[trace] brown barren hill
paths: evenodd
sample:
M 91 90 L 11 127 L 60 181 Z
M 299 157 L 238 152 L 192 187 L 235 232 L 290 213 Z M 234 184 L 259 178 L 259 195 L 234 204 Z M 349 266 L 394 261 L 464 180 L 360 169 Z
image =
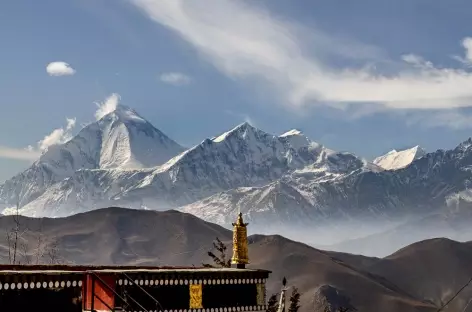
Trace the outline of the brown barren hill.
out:
M 297 286 L 301 294 L 301 312 L 317 311 L 328 304 L 351 305 L 361 312 L 411 312 L 415 311 L 434 312 L 441 303 L 445 302 L 472 274 L 472 245 L 442 239 L 426 241 L 411 245 L 384 259 L 366 257 L 358 255 L 322 251 L 277 235 L 270 236 L 254 235 L 249 237 L 250 267 L 266 269 L 273 271 L 268 284 L 268 295 L 280 291 L 282 277 L 286 277 L 289 285 Z M 30 259 L 34 256 L 38 236 L 46 246 L 56 242 L 58 253 L 63 262 L 80 264 L 163 265 L 200 265 L 208 260 L 207 251 L 211 250 L 213 240 L 217 237 L 226 242 L 231 253 L 231 231 L 193 216 L 175 211 L 158 212 L 115 208 L 106 208 L 65 218 L 49 219 L 20 218 L 21 226 L 27 240 Z M 467 290 L 446 311 L 462 311 L 471 292 Z M 13 216 L 0 217 L 0 230 L 5 232 L 14 226 Z M 8 261 L 6 235 L 0 234 L 0 254 L 4 263 Z M 48 262 L 47 252 L 42 262 Z
M 269 294 L 280 290 L 282 277 L 287 277 L 288 285 L 296 285 L 302 294 L 301 303 L 304 311 L 314 311 L 315 295 L 323 285 L 334 287 L 348 296 L 352 305 L 359 311 L 407 312 L 412 311 L 434 311 L 432 304 L 410 295 L 395 285 L 380 276 L 375 275 L 340 260 L 329 253 L 315 249 L 307 245 L 289 240 L 281 236 L 251 236 L 250 253 L 252 259 L 251 266 L 264 268 L 273 271 Z M 354 264 L 360 263 L 371 260 L 368 257 L 349 255 Z
M 415 243 L 403 248 L 391 255 L 380 260 L 374 264 L 365 268 L 371 272 L 382 276 L 394 283 L 406 291 L 416 296 L 433 302 L 437 305 L 441 305 L 448 301 L 454 294 L 472 278 L 472 242 L 461 243 L 445 238 L 436 238 Z M 455 300 L 444 311 L 462 311 L 472 296 L 472 287 L 470 286 L 465 288 Z
M 231 232 L 217 225 L 203 221 L 192 215 L 173 211 L 160 212 L 115 208 L 106 208 L 76 215 L 70 217 L 53 219 L 47 218 L 41 219 L 21 218 L 22 229 L 28 229 L 27 234 L 30 252 L 34 253 L 37 238 L 40 234 L 45 242 L 51 242 L 57 240 L 60 256 L 69 262 L 79 264 L 118 264 L 141 265 L 191 265 L 200 266 L 202 259 L 206 258 L 206 252 L 211 249 L 213 239 L 217 237 L 227 240 L 231 238 Z M 5 216 L 0 218 L 0 231 L 14 227 L 13 216 Z M 0 243 L 3 247 L 1 254 L 6 261 L 7 252 L 5 235 L 0 234 Z

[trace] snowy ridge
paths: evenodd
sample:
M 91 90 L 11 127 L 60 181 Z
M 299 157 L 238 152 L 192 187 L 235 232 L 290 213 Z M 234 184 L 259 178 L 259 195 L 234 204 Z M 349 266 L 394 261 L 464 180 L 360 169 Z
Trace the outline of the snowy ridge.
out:
M 403 168 L 407 166 L 413 162 L 413 161 L 422 157 L 426 154 L 425 150 L 418 146 L 416 146 L 409 149 L 399 151 L 393 150 L 384 155 L 378 157 L 374 159 L 373 163 L 378 166 L 386 170 L 395 170 Z

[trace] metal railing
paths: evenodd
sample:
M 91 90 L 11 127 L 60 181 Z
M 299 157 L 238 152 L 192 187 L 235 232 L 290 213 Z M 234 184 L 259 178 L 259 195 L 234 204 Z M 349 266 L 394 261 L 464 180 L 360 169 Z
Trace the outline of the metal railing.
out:
M 160 311 L 164 311 L 164 309 L 162 307 L 162 306 L 159 301 L 148 292 L 125 273 L 123 272 L 124 277 L 128 280 L 131 285 L 135 285 L 136 286 L 144 293 L 156 303 L 156 309 L 157 307 Z
M 92 271 L 87 272 L 92 276 L 92 290 L 91 311 L 95 311 L 94 307 L 95 299 L 96 298 L 110 310 L 114 312 L 118 309 L 115 307 L 111 307 L 99 296 L 95 292 L 95 281 L 98 280 L 102 286 L 103 286 L 114 294 L 115 298 L 119 298 L 123 303 L 128 306 L 118 308 L 121 311 L 126 311 L 129 306 L 126 299 L 119 294 L 111 287 L 98 275 Z M 145 308 L 131 296 L 126 296 L 132 301 L 139 307 L 141 311 L 146 312 L 150 312 Z M 146 292 L 149 296 L 151 295 Z M 154 300 L 156 299 L 151 296 Z M 128 278 L 130 277 L 125 276 Z

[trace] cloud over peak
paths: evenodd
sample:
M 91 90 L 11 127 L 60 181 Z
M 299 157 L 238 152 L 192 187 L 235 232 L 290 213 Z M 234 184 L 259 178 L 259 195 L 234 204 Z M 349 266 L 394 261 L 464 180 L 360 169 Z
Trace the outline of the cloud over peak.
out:
M 46 135 L 43 139 L 38 142 L 38 149 L 42 152 L 46 150 L 50 146 L 64 143 L 68 141 L 72 138 L 71 130 L 75 127 L 76 123 L 76 118 L 66 118 L 66 126 L 59 128 L 53 130 L 50 134 Z M 31 150 L 34 150 L 33 146 L 28 148 Z
M 34 145 L 30 145 L 25 148 L 19 148 L 0 146 L 0 158 L 5 158 L 21 160 L 27 160 L 32 161 L 37 160 L 50 146 L 66 143 L 73 137 L 72 132 L 76 125 L 76 118 L 66 118 L 66 122 L 65 126 L 54 129 L 50 133 L 46 135 Z M 97 120 L 109 113 L 115 110 L 119 102 L 120 98 L 119 94 L 113 93 L 104 100 L 103 102 L 95 103 L 98 107 L 95 113 L 95 117 Z
M 57 62 L 52 62 L 47 65 L 46 68 L 47 73 L 51 76 L 63 76 L 74 75 L 77 71 L 71 67 L 68 63 L 60 61 L 55 61 Z
M 180 86 L 189 84 L 191 82 L 191 78 L 187 75 L 182 73 L 176 72 L 167 72 L 169 73 L 164 73 L 160 75 L 160 79 L 162 82 L 176 86 Z
M 45 151 L 51 146 L 64 143 L 70 140 L 72 137 L 71 131 L 72 131 L 76 124 L 76 118 L 66 118 L 66 126 L 55 129 L 50 133 L 44 136 L 45 137 L 37 142 L 36 146 L 29 145 L 28 147 L 24 148 L 17 148 L 4 146 L 0 146 L 0 158 L 14 159 L 21 160 L 33 161 L 38 159 L 44 151 Z
M 116 110 L 117 107 L 121 98 L 120 99 L 120 95 L 116 93 L 112 93 L 111 95 L 106 98 L 103 102 L 99 102 L 95 103 L 97 107 L 98 107 L 96 112 L 95 113 L 95 117 L 97 121 L 106 115 Z

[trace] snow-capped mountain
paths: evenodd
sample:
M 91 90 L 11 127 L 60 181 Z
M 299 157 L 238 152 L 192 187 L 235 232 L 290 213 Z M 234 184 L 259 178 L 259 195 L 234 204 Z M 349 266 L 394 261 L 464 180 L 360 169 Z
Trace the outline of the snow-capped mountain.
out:
M 299 179 L 305 179 L 305 175 L 311 174 L 325 179 L 337 177 L 344 172 L 355 170 L 363 166 L 363 161 L 352 155 L 337 154 L 310 140 L 299 131 L 293 130 L 279 136 L 272 135 L 255 128 L 246 122 L 212 139 L 206 140 L 174 157 L 164 164 L 153 168 L 126 170 L 119 166 L 106 166 L 76 170 L 73 174 L 50 186 L 33 200 L 22 204 L 22 214 L 32 215 L 62 216 L 109 205 L 122 205 L 128 207 L 156 209 L 162 210 L 182 206 L 212 195 L 216 193 L 240 187 L 253 187 L 262 186 L 292 173 Z
M 350 153 L 333 151 L 311 140 L 295 129 L 278 136 L 267 133 L 245 123 L 186 150 L 156 129 L 131 109 L 121 106 L 113 112 L 86 127 L 67 143 L 52 147 L 28 169 L 0 186 L 0 201 L 3 207 L 13 207 L 15 196 L 19 193 L 21 213 L 25 215 L 59 217 L 109 206 L 163 210 L 176 208 L 223 225 L 233 220 L 238 211 L 242 211 L 250 222 L 260 224 L 264 223 L 298 225 L 328 224 L 333 221 L 393 220 L 437 211 L 447 204 L 446 200 L 467 191 L 472 180 L 472 154 L 471 139 L 450 151 L 439 151 L 419 157 L 419 149 L 403 154 L 413 157 L 407 167 L 384 171 L 385 162 L 370 163 Z M 399 166 L 400 162 L 393 157 L 390 163 Z
M 403 168 L 407 166 L 413 162 L 413 161 L 422 157 L 426 154 L 426 151 L 419 146 L 416 146 L 411 148 L 399 151 L 393 150 L 384 155 L 378 157 L 374 159 L 373 163 L 378 166 L 386 170 L 395 170 Z
M 435 212 L 445 209 L 457 193 L 462 194 L 469 188 L 472 182 L 472 139 L 461 143 L 456 149 L 448 151 L 439 150 L 415 160 L 407 167 L 393 171 L 370 170 L 365 166 L 328 180 L 314 178 L 313 174 L 300 179 L 298 170 L 276 181 L 261 187 L 253 188 L 241 188 L 219 193 L 180 208 L 184 212 L 190 213 L 209 221 L 225 226 L 229 225 L 239 211 L 244 213 L 247 220 L 251 220 L 253 224 L 274 224 L 308 225 L 332 222 L 350 222 L 354 220 L 394 222 Z
M 97 121 L 86 126 L 74 137 L 66 143 L 52 146 L 46 151 L 41 156 L 31 167 L 6 182 L 0 186 L 0 200 L 4 206 L 13 206 L 19 200 L 20 206 L 24 206 L 42 195 L 47 189 L 60 182 L 73 176 L 78 170 L 105 169 L 116 168 L 122 170 L 152 167 L 162 164 L 174 156 L 182 152 L 184 148 L 172 140 L 131 109 L 122 105 L 118 105 L 115 110 Z

